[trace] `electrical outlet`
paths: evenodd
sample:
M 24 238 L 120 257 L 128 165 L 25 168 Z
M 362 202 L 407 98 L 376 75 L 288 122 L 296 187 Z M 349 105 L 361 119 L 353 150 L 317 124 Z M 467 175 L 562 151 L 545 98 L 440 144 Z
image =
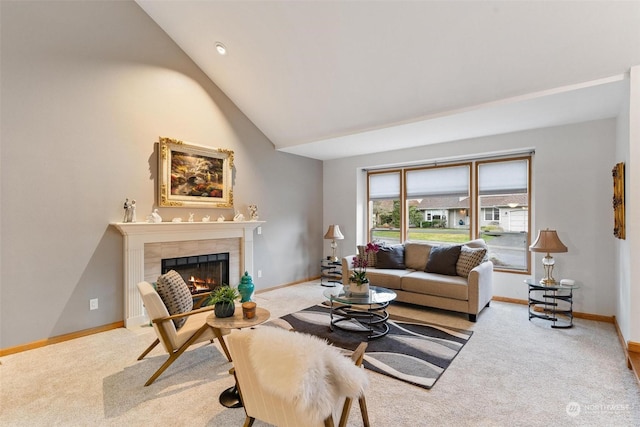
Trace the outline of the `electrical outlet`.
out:
M 261 278 L 262 276 L 262 271 L 260 270 L 258 270 L 258 278 Z
M 91 310 L 97 310 L 99 306 L 98 305 L 98 299 L 96 298 L 94 299 L 90 299 L 89 303 L 90 309 Z
M 260 225 L 258 228 L 257 226 L 257 234 L 260 235 L 262 234 L 262 230 Z

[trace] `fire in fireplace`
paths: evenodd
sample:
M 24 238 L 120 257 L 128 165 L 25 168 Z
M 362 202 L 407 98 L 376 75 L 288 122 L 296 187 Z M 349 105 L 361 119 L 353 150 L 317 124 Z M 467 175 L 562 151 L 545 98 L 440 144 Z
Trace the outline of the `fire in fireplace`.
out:
M 161 261 L 161 272 L 163 274 L 173 269 L 180 274 L 187 284 L 192 294 L 196 294 L 210 291 L 223 284 L 229 284 L 229 253 L 212 254 L 163 259 Z

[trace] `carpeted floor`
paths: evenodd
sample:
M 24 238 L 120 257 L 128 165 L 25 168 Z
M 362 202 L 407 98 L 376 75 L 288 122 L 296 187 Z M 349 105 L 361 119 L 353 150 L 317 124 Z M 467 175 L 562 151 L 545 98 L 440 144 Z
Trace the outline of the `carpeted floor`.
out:
M 388 321 L 389 332 L 386 336 L 368 341 L 364 362 L 367 369 L 425 388 L 431 388 L 470 338 L 473 332 L 416 321 L 393 319 Z M 324 338 L 335 346 L 352 351 L 363 341 L 367 341 L 368 329 L 355 320 L 341 323 L 343 329 L 339 328 L 330 329 L 330 310 L 326 304 L 318 304 L 267 323 L 274 325 L 307 333 Z
M 370 384 L 366 396 L 371 424 L 378 427 L 453 426 L 640 426 L 640 390 L 633 374 L 626 366 L 622 349 L 612 324 L 576 319 L 574 329 L 553 331 L 546 322 L 528 322 L 527 306 L 493 302 L 478 318 L 478 323 L 469 323 L 464 315 L 397 304 L 389 306 L 393 315 L 474 331 L 473 336 L 432 389 L 428 390 L 369 371 Z M 188 351 L 148 388 L 143 383 L 167 358 L 158 347 L 144 361 L 135 360 L 155 337 L 149 327 L 134 331 L 122 328 L 0 358 L 0 426 L 242 426 L 244 419 L 243 409 L 226 409 L 218 403 L 218 395 L 233 384 L 230 367 L 217 345 L 204 345 Z M 269 309 L 274 319 L 324 301 L 318 281 L 279 289 L 256 295 L 258 304 Z M 355 404 L 348 422 L 349 427 L 362 426 Z M 265 423 L 255 422 L 254 427 L 265 427 Z

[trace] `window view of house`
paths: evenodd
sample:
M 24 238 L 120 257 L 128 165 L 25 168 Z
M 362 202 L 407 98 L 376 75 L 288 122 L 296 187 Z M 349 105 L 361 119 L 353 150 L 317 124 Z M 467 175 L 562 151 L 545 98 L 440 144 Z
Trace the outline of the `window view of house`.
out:
M 470 196 L 470 166 L 467 164 L 458 166 L 438 167 L 406 171 L 406 202 L 409 215 L 406 227 L 407 240 L 434 243 L 462 243 L 469 240 L 470 234 Z
M 519 160 L 478 163 L 478 185 L 479 193 L 478 204 L 480 211 L 478 229 L 478 236 L 485 240 L 489 248 L 489 257 L 493 261 L 495 269 L 502 269 L 528 271 L 529 257 L 529 160 L 524 158 Z
M 409 241 L 420 241 L 435 244 L 450 244 L 463 243 L 474 238 L 484 238 L 489 248 L 489 256 L 497 270 L 529 271 L 529 158 L 508 159 L 451 165 L 369 173 L 369 240 L 394 244 Z M 470 176 L 475 166 L 475 178 Z M 476 215 L 471 209 L 478 210 Z

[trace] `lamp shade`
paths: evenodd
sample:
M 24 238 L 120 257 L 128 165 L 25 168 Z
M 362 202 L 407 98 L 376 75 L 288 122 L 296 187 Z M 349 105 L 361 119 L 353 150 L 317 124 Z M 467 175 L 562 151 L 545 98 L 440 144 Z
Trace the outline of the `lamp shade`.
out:
M 330 225 L 328 229 L 328 230 L 324 236 L 324 239 L 339 240 L 345 239 L 344 238 L 344 237 L 340 230 L 339 225 Z
M 568 250 L 566 246 L 561 242 L 557 234 L 556 230 L 551 230 L 547 229 L 545 230 L 539 230 L 538 236 L 533 244 L 529 248 L 530 251 L 535 252 L 556 253 L 567 252 Z

